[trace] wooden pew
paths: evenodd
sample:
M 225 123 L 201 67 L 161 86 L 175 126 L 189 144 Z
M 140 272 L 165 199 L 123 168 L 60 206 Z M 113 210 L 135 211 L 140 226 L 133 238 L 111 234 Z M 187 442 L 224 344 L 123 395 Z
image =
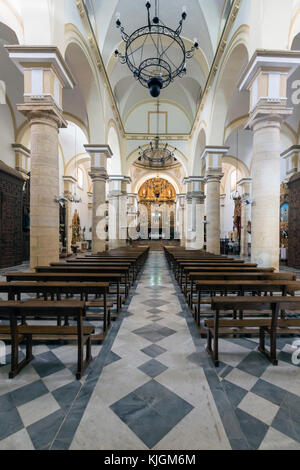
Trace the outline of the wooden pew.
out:
M 188 303 L 191 309 L 193 301 L 192 301 L 195 291 L 195 283 L 198 281 L 229 281 L 249 281 L 247 280 L 256 281 L 260 281 L 264 282 L 270 280 L 289 280 L 296 281 L 297 277 L 296 273 L 268 273 L 262 272 L 230 273 L 226 272 L 210 273 L 205 273 L 202 272 L 198 273 L 191 273 L 189 274 L 191 285 L 190 292 L 188 296 Z
M 120 292 L 120 285 L 122 278 L 122 274 L 107 273 L 109 274 L 101 273 L 69 273 L 71 272 L 63 273 L 59 272 L 59 273 L 50 272 L 42 273 L 20 272 L 8 272 L 5 274 L 7 282 L 18 281 L 25 281 L 48 282 L 84 282 L 89 283 L 106 282 L 117 285 L 117 291 L 116 298 L 117 308 L 118 314 L 122 307 L 122 298 Z
M 289 294 L 294 296 L 296 291 L 300 291 L 300 281 L 280 279 L 275 279 L 273 280 L 215 280 L 207 281 L 205 280 L 196 282 L 197 299 L 193 299 L 194 311 L 192 308 L 197 325 L 200 326 L 201 306 L 202 304 L 211 305 L 212 300 L 218 293 L 223 297 L 227 297 L 229 293 L 239 296 L 244 296 L 250 293 L 252 296 L 257 295 L 264 295 L 276 293 L 281 293 L 282 296 L 286 296 Z M 207 315 L 214 312 L 203 311 L 204 315 Z M 203 293 L 207 294 L 205 298 L 201 297 Z M 282 277 L 286 277 L 284 272 Z M 240 312 L 240 318 L 242 318 L 242 314 Z
M 8 297 L 8 300 L 22 300 L 22 294 L 39 294 L 43 296 L 43 300 L 47 301 L 50 295 L 52 301 L 57 300 L 57 301 L 61 300 L 62 295 L 70 295 L 79 294 L 81 297 L 81 301 L 85 301 L 87 307 L 103 308 L 103 313 L 99 314 L 85 313 L 85 319 L 103 320 L 103 334 L 96 334 L 92 336 L 93 341 L 103 341 L 111 322 L 111 314 L 110 310 L 113 306 L 113 303 L 107 300 L 107 295 L 109 291 L 109 283 L 59 282 L 37 282 L 33 281 L 17 282 L 11 282 L 0 282 L 0 293 L 6 293 Z M 99 295 L 103 296 L 103 301 L 89 302 L 89 295 Z M 68 320 L 65 318 L 65 324 L 68 325 Z M 61 317 L 59 317 L 57 322 L 61 321 Z
M 89 274 L 102 274 L 109 275 L 114 274 L 121 275 L 122 278 L 124 278 L 125 290 L 125 295 L 127 298 L 129 291 L 130 284 L 129 273 L 129 267 L 121 267 L 93 266 L 89 267 L 81 266 L 70 266 L 65 264 L 64 266 L 55 267 L 47 266 L 37 266 L 35 269 L 37 273 L 57 273 L 64 274 L 62 273 L 75 274 L 84 274 L 85 276 Z
M 233 273 L 272 273 L 275 271 L 274 268 L 262 268 L 244 265 L 231 265 L 225 264 L 227 265 L 222 264 L 223 265 L 213 266 L 215 267 L 198 265 L 185 266 L 187 265 L 182 266 L 182 272 L 181 276 L 179 280 L 181 290 L 184 291 L 185 296 L 187 296 L 188 289 L 188 285 L 191 277 L 191 274 L 196 273 L 203 273 L 201 272 L 214 273 L 224 272 Z M 183 289 L 183 282 L 186 285 Z
M 300 313 L 300 297 L 214 297 L 212 301 L 212 308 L 214 311 L 214 320 L 206 320 L 206 325 L 208 329 L 207 351 L 211 356 L 214 362 L 215 366 L 219 366 L 219 350 L 218 346 L 220 331 L 221 329 L 223 334 L 256 334 L 259 329 L 260 340 L 259 351 L 268 357 L 273 366 L 278 364 L 276 350 L 276 340 L 277 334 L 300 334 L 300 318 L 279 318 L 279 314 L 281 310 L 287 310 Z M 220 311 L 235 311 L 237 310 L 245 311 L 250 310 L 258 314 L 263 311 L 264 313 L 269 312 L 269 318 L 253 318 L 253 315 L 239 319 L 220 319 Z M 270 352 L 265 349 L 265 335 L 266 331 L 270 336 Z
M 34 359 L 32 352 L 32 340 L 36 338 L 41 338 L 45 340 L 50 337 L 72 341 L 77 340 L 78 356 L 76 378 L 81 379 L 85 369 L 92 359 L 91 350 L 91 335 L 95 328 L 91 326 L 83 326 L 83 319 L 85 315 L 85 302 L 77 301 L 42 302 L 29 300 L 31 301 L 0 301 L 0 313 L 1 317 L 6 317 L 9 321 L 9 326 L 0 325 L 0 333 L 8 336 L 11 341 L 11 369 L 9 374 L 9 378 L 13 378 L 29 363 Z M 58 318 L 67 316 L 76 319 L 77 326 L 26 325 L 19 325 L 19 319 L 33 316 Z M 25 338 L 26 340 L 26 356 L 24 360 L 19 363 L 18 349 L 20 342 Z M 86 358 L 84 359 L 84 346 L 86 346 Z

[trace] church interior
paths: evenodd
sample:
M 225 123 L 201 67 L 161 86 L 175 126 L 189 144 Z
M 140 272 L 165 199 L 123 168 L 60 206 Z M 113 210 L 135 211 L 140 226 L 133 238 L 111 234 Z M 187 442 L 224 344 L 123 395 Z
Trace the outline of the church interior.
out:
M 300 0 L 77 0 L 0 0 L 0 450 L 181 451 L 300 450 Z

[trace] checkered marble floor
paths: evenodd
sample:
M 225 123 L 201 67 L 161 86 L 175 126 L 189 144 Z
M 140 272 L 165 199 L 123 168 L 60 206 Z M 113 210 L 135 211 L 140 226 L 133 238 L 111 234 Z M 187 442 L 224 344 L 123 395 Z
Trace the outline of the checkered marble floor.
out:
M 76 353 L 70 345 L 56 345 L 36 346 L 34 352 L 36 358 L 13 382 L 7 379 L 8 366 L 0 367 L 0 449 L 63 449 L 148 450 L 261 449 L 300 449 L 300 367 L 291 363 L 291 345 L 296 338 L 278 338 L 279 367 L 273 367 L 257 350 L 257 338 L 225 339 L 220 340 L 220 367 L 216 369 L 205 351 L 206 339 L 201 339 L 183 297 L 168 268 L 162 252 L 152 252 L 119 318 L 113 325 L 103 345 L 94 347 L 94 359 L 82 381 L 74 380 Z

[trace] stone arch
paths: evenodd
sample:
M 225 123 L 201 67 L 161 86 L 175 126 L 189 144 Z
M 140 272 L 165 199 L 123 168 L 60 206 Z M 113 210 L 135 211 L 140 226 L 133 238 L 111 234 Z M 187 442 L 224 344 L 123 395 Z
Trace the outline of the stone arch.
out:
M 132 186 L 132 192 L 134 193 L 138 193 L 142 185 L 148 180 L 152 178 L 156 178 L 157 176 L 157 172 L 150 172 L 146 174 L 141 176 Z M 160 173 L 160 177 L 166 180 L 173 185 L 174 188 L 176 192 L 176 194 L 180 194 L 181 193 L 181 189 L 179 184 L 174 177 L 170 175 L 166 172 L 165 172 L 161 174 Z
M 74 26 L 70 24 L 66 26 L 65 51 L 65 58 L 75 77 L 76 85 L 73 90 L 64 90 L 64 110 L 82 121 L 89 130 L 89 134 L 90 142 L 105 143 L 105 121 L 104 108 L 99 78 L 97 69 L 91 57 L 86 44 L 80 33 Z
M 108 124 L 107 129 L 107 134 L 106 141 L 108 145 L 109 145 L 111 149 L 113 154 L 112 158 L 108 160 L 107 170 L 109 175 L 122 175 L 122 166 L 121 147 L 119 135 L 117 126 L 114 120 L 111 119 Z
M 207 139 L 205 130 L 206 129 L 202 128 L 199 133 L 198 136 L 196 143 L 195 150 L 193 154 L 193 160 L 192 175 L 195 176 L 203 176 L 203 163 L 201 159 L 201 156 L 206 146 Z
M 235 92 L 237 92 L 237 85 L 243 69 L 248 62 L 249 57 L 248 50 L 244 41 L 237 41 L 229 50 L 222 66 L 218 81 L 216 85 L 211 114 L 211 127 L 209 140 L 212 145 L 223 145 L 224 141 L 224 131 L 230 102 Z
M 2 154 L 1 159 L 11 167 L 15 167 L 15 157 L 11 144 L 17 142 L 18 127 L 26 120 L 17 110 L 17 104 L 23 101 L 24 78 L 21 72 L 17 70 L 14 64 L 10 59 L 4 47 L 6 44 L 18 44 L 18 38 L 16 32 L 9 26 L 6 23 L 0 22 L 0 63 L 1 77 L 0 84 L 0 120 L 1 124 L 0 131 L 0 139 L 2 147 Z M 0 8 L 1 10 L 1 1 Z
M 15 44 L 24 44 L 24 24 L 21 17 L 12 5 L 5 0 L 0 0 L 0 22 L 8 27 L 12 31 L 13 31 L 17 38 Z

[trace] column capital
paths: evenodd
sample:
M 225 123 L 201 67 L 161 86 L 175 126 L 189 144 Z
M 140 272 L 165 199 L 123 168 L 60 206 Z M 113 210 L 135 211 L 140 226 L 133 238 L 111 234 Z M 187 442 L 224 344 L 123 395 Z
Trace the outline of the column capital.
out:
M 205 182 L 208 182 L 207 178 L 215 177 L 216 178 L 220 177 L 220 180 L 223 176 L 222 171 L 222 160 L 225 155 L 229 152 L 229 147 L 221 146 L 206 146 L 200 158 L 205 160 L 206 169 L 205 176 Z
M 299 171 L 300 165 L 300 145 L 294 145 L 289 148 L 281 154 L 281 156 L 285 161 L 286 159 L 286 170 L 287 178 L 289 179 L 295 174 Z
M 127 195 L 127 185 L 131 183 L 131 178 L 126 176 L 110 175 L 108 179 L 109 183 L 109 197 L 115 197 L 113 196 L 119 197 L 117 196 Z
M 30 121 L 30 125 L 37 124 L 45 124 L 50 125 L 56 128 L 67 128 L 68 124 L 64 118 L 61 110 L 54 101 L 51 103 L 43 103 L 39 102 L 33 103 L 26 103 L 17 105 L 17 110 L 21 113 Z
M 287 80 L 300 64 L 300 53 L 296 51 L 260 50 L 256 50 L 244 72 L 238 86 L 239 91 L 250 91 L 250 118 L 245 128 L 252 128 L 259 121 L 278 121 L 279 124 L 287 117 L 292 114 L 293 110 L 287 107 Z
M 241 197 L 242 201 L 244 201 L 250 198 L 252 181 L 252 178 L 244 178 L 237 182 L 237 186 L 241 188 Z
M 84 145 L 85 150 L 91 157 L 91 169 L 90 176 L 93 181 L 103 179 L 108 180 L 107 167 L 107 159 L 112 157 L 113 155 L 109 145 L 97 144 L 90 144 L 88 145 Z
M 59 123 L 59 127 L 66 127 L 66 123 L 62 116 L 62 94 L 63 88 L 74 88 L 75 82 L 73 76 L 58 48 L 53 46 L 36 46 L 8 45 L 5 46 L 10 58 L 24 75 L 24 104 L 18 105 L 18 110 L 25 115 L 31 118 L 30 113 L 35 112 L 49 114 L 57 119 Z
M 89 173 L 89 175 L 93 183 L 97 181 L 102 181 L 106 182 L 108 178 L 108 176 L 106 170 L 104 169 L 98 168 L 100 169 L 94 168 L 93 167 Z
M 63 176 L 63 181 L 66 182 L 73 184 L 77 183 L 77 179 L 75 177 L 71 176 Z
M 29 169 L 29 162 L 31 157 L 31 153 L 29 149 L 23 145 L 21 144 L 14 143 L 13 142 L 12 147 L 15 153 L 15 166 L 16 170 L 17 170 L 24 174 L 25 177 L 28 177 Z
M 184 206 L 184 205 L 186 201 L 187 195 L 185 194 L 178 194 L 176 197 L 176 203 L 178 202 L 180 206 Z
M 219 183 L 220 183 L 224 175 L 223 173 L 216 172 L 215 174 L 212 172 L 208 173 L 207 173 L 205 177 L 205 184 L 214 182 Z
M 200 194 L 204 195 L 204 185 L 205 181 L 203 176 L 189 176 L 188 178 L 184 178 L 183 183 L 186 187 L 186 191 L 189 196 L 190 197 L 197 197 L 196 194 Z M 195 196 L 192 195 L 194 194 L 196 195 Z

